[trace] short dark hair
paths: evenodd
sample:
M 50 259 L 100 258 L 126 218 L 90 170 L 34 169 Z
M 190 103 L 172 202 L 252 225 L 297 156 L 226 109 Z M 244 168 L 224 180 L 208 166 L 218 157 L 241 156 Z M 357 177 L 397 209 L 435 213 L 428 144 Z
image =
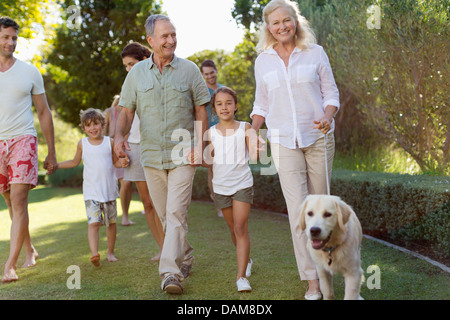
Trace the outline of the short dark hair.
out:
M 124 47 L 121 54 L 122 59 L 128 56 L 132 57 L 139 61 L 141 61 L 145 59 L 145 58 L 149 58 L 151 54 L 151 50 L 147 47 L 137 42 L 133 42 Z
M 3 28 L 7 28 L 12 27 L 17 31 L 19 31 L 19 25 L 12 19 L 6 16 L 0 16 L 0 30 Z
M 205 60 L 201 65 L 200 69 L 203 73 L 203 67 L 210 67 L 215 68 L 213 69 L 217 71 L 217 69 L 215 63 L 211 60 Z

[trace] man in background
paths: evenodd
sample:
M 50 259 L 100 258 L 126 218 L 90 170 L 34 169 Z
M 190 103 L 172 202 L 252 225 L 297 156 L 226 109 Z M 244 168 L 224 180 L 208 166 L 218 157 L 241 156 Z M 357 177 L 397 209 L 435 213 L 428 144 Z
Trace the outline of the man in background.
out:
M 224 85 L 217 83 L 217 69 L 215 63 L 211 60 L 205 60 L 201 65 L 200 69 L 209 91 L 211 97 L 216 89 Z M 208 104 L 206 108 L 208 113 L 209 127 L 213 126 L 219 122 L 218 116 L 212 111 L 211 104 Z M 214 201 L 214 192 L 212 183 L 213 175 L 212 167 L 208 167 L 208 185 L 211 199 Z M 217 209 L 217 213 L 219 217 L 223 217 L 223 212 L 219 209 Z

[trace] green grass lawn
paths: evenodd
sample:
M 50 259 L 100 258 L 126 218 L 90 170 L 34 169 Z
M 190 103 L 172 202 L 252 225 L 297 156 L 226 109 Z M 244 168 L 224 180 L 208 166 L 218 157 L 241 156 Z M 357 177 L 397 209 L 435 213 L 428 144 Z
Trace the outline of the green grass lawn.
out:
M 217 216 L 212 203 L 192 202 L 189 212 L 189 240 L 194 249 L 194 262 L 191 276 L 183 282 L 185 293 L 181 296 L 170 296 L 161 291 L 158 273 L 158 263 L 149 260 L 157 253 L 158 248 L 141 213 L 142 207 L 136 194 L 130 208 L 131 218 L 137 224 L 125 227 L 118 224 L 116 251 L 117 263 L 106 262 L 106 228 L 101 228 L 100 253 L 102 257 L 101 266 L 96 269 L 89 261 L 90 254 L 87 238 L 87 224 L 81 189 L 62 189 L 38 187 L 30 192 L 30 228 L 33 243 L 40 255 L 36 267 L 18 270 L 19 282 L 0 285 L 0 299 L 89 300 L 131 299 L 182 300 L 301 300 L 306 290 L 306 282 L 300 281 L 294 256 L 288 221 L 285 216 L 255 210 L 251 212 L 249 227 L 251 243 L 251 256 L 254 261 L 253 273 L 250 280 L 253 289 L 252 293 L 238 293 L 235 286 L 236 268 L 235 250 L 230 239 L 225 221 Z M 369 289 L 366 282 L 362 285 L 361 295 L 367 300 L 394 299 L 420 300 L 425 299 L 450 299 L 450 276 L 440 269 L 420 260 L 364 238 L 362 249 L 363 268 L 367 279 L 373 275 L 366 270 L 373 264 L 380 268 L 381 289 Z M 9 236 L 10 220 L 4 201 L 0 199 L 0 259 L 1 273 L 9 253 Z M 81 272 L 81 289 L 69 289 L 66 282 L 72 274 L 66 271 L 73 265 L 79 267 Z M 343 299 L 343 278 L 339 276 L 335 279 L 336 299 Z M 25 260 L 23 251 L 18 266 Z

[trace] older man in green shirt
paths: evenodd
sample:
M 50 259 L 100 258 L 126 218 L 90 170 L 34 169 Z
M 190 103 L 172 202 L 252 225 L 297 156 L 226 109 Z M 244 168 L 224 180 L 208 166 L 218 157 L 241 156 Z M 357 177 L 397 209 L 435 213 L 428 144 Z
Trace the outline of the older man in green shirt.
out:
M 198 68 L 193 62 L 177 57 L 174 53 L 177 43 L 175 27 L 166 15 L 151 15 L 146 22 L 147 41 L 154 51 L 150 58 L 136 64 L 128 74 L 123 85 L 119 105 L 124 110 L 119 115 L 115 137 L 115 151 L 120 158 L 125 156 L 124 150 L 128 145 L 125 138 L 130 129 L 135 111 L 140 118 L 141 146 L 141 159 L 151 197 L 163 225 L 165 237 L 160 260 L 159 273 L 162 279 L 162 288 L 166 293 L 180 294 L 184 292 L 181 283 L 188 275 L 191 267 L 193 249 L 187 240 L 187 212 L 191 201 L 192 187 L 196 164 L 189 162 L 191 152 L 200 155 L 203 150 L 203 135 L 208 126 L 208 118 L 205 105 L 211 100 L 208 89 Z M 194 135 L 200 138 L 194 143 Z

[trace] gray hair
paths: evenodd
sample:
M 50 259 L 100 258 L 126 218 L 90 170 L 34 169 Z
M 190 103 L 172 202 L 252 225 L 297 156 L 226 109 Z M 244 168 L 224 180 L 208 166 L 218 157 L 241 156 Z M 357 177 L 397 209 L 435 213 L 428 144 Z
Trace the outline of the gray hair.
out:
M 146 21 L 145 24 L 146 35 L 148 35 L 152 36 L 154 33 L 154 32 L 156 21 L 161 20 L 170 21 L 168 22 L 172 23 L 169 17 L 164 15 L 159 14 L 155 14 L 150 16 L 149 16 Z

